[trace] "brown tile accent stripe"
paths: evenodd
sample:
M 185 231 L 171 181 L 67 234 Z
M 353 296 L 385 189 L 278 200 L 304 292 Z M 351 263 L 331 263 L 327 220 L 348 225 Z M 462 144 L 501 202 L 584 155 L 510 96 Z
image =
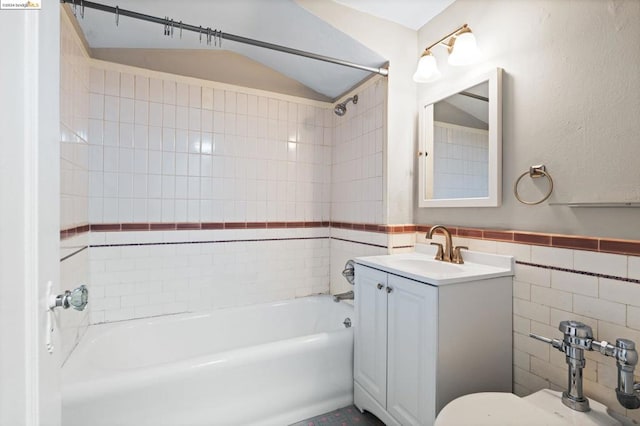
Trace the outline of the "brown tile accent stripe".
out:
M 61 231 L 61 238 L 67 238 L 76 234 L 89 231 L 108 232 L 142 230 L 182 230 L 265 229 L 330 227 L 341 229 L 391 234 L 410 233 L 416 232 L 427 233 L 432 225 L 420 224 L 396 224 L 392 225 L 320 221 L 313 222 L 241 222 L 183 223 L 148 223 L 99 224 L 85 225 Z M 471 228 L 447 226 L 453 236 L 504 242 L 509 242 L 542 246 L 640 256 L 640 240 L 622 240 L 607 238 L 588 237 L 493 229 Z
M 189 222 L 187 223 L 133 223 L 111 224 L 99 224 L 87 225 L 85 232 L 89 231 L 106 232 L 133 231 L 181 230 L 211 230 L 234 229 L 257 229 L 298 228 L 330 227 L 330 222 L 215 222 L 211 223 L 207 222 Z
M 457 236 L 462 237 L 481 239 L 483 238 L 483 231 L 479 229 L 458 228 L 457 231 Z
M 514 232 L 514 236 L 513 241 L 515 242 L 519 242 L 527 244 L 540 245 L 544 245 L 549 246 L 551 243 L 551 239 L 550 235 L 533 234 L 529 233 Z
M 485 239 L 500 241 L 513 241 L 514 236 L 512 232 L 511 232 L 485 230 L 482 233 L 482 238 Z
M 574 249 L 594 251 L 598 251 L 598 239 L 596 238 L 570 237 L 566 236 L 551 236 L 551 243 L 553 247 L 562 247 Z
M 61 240 L 69 238 L 74 236 L 80 234 L 88 232 L 90 228 L 90 224 L 83 224 L 85 225 L 80 225 L 75 227 L 62 230 L 60 230 L 60 238 Z
M 460 237 L 507 242 L 562 248 L 619 254 L 640 256 L 640 241 L 636 240 L 620 240 L 605 238 L 576 236 L 516 231 L 510 230 L 499 230 L 467 228 L 447 226 L 451 233 Z M 428 232 L 430 225 L 416 225 L 418 232 Z
M 146 230 L 150 230 L 150 224 L 146 223 L 122 223 L 121 226 L 122 231 L 131 231 Z
M 599 239 L 599 251 L 604 252 L 615 253 L 619 253 L 623 254 L 640 256 L 640 242 L 638 241 L 612 240 L 606 239 Z

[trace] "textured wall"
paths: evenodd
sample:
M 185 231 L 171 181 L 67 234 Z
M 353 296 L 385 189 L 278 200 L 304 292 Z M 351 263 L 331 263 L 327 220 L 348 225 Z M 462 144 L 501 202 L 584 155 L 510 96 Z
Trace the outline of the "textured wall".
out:
M 636 239 L 640 238 L 639 210 L 619 208 L 581 209 L 548 205 L 552 202 L 599 201 L 640 201 L 640 170 L 638 166 L 640 123 L 637 118 L 640 114 L 640 53 L 638 45 L 640 38 L 640 2 L 633 0 L 609 1 L 558 1 L 458 0 L 419 31 L 419 48 L 424 47 L 465 22 L 472 27 L 486 61 L 471 67 L 450 67 L 446 61 L 446 49 L 434 48 L 444 79 L 431 84 L 419 85 L 419 97 L 427 95 L 430 89 L 464 75 L 495 67 L 504 67 L 503 96 L 503 203 L 501 208 L 465 209 L 415 209 L 414 220 L 418 222 L 451 224 Z M 557 185 L 548 202 L 532 207 L 519 204 L 511 192 L 514 180 L 532 164 L 546 164 Z M 526 181 L 521 185 L 526 199 L 534 199 L 546 190 L 545 182 Z

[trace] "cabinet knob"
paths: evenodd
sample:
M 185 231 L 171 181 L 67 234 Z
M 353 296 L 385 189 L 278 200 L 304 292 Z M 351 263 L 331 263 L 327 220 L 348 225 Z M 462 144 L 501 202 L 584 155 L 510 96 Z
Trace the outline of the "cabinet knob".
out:
M 380 290 L 384 287 L 384 285 L 380 283 L 377 284 L 377 289 Z
M 386 290 L 387 293 L 391 293 L 393 290 L 393 288 L 391 287 L 387 287 Z

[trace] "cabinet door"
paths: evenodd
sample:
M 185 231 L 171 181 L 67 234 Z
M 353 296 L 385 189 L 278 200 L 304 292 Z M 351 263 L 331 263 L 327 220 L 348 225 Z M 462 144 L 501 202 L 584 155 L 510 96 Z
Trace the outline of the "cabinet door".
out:
M 435 419 L 435 397 L 437 342 L 437 288 L 393 275 L 388 275 L 388 287 L 392 290 L 388 295 L 388 367 L 387 410 L 401 425 L 423 425 L 432 424 Z
M 356 264 L 355 275 L 355 314 L 356 318 L 354 340 L 354 378 L 382 407 L 386 407 L 387 320 L 387 273 Z

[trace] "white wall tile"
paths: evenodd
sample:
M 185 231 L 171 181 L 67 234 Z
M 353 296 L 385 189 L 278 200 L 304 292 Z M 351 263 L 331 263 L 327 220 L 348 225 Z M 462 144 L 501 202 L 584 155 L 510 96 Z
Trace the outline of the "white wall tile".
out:
M 149 78 L 149 100 L 153 102 L 163 103 L 163 80 L 156 78 Z
M 148 133 L 149 131 L 147 126 L 136 124 L 134 127 L 134 147 L 139 150 L 146 150 L 148 147 Z
M 513 310 L 514 314 L 533 320 L 544 323 L 549 323 L 550 315 L 550 307 L 537 303 L 532 303 L 532 302 L 520 299 L 513 299 Z
M 564 310 L 571 311 L 573 306 L 573 301 L 572 294 L 567 292 L 557 290 L 533 285 L 531 288 L 531 302 Z
M 142 100 L 134 100 L 134 123 L 142 125 L 149 125 L 149 102 Z
M 94 119 L 102 120 L 104 117 L 104 95 L 100 94 L 92 93 L 89 96 L 89 118 Z
M 89 89 L 91 93 L 104 94 L 105 86 L 105 74 L 104 70 L 97 68 L 92 67 L 90 70 Z
M 156 102 L 149 102 L 149 118 L 148 123 L 152 126 L 163 126 L 163 104 Z
M 105 95 L 109 95 L 118 96 L 120 95 L 120 73 L 116 71 L 106 70 L 105 73 L 105 82 L 104 91 Z
M 618 324 L 625 325 L 626 323 L 626 307 L 622 304 L 576 294 L 573 295 L 574 305 L 573 310 L 577 313 L 585 316 Z
M 516 264 L 515 267 L 515 276 L 518 281 L 526 282 L 540 286 L 549 287 L 551 286 L 551 270 L 549 269 L 530 266 L 526 265 Z
M 632 305 L 637 307 L 640 306 L 640 285 L 634 283 L 611 279 L 599 278 L 599 298 L 625 304 Z
M 531 260 L 533 263 L 572 269 L 574 265 L 573 258 L 574 254 L 574 250 L 537 246 L 531 246 Z
M 598 281 L 597 277 L 561 271 L 552 270 L 551 273 L 551 287 L 560 290 L 594 297 L 598 297 Z
M 627 257 L 628 265 L 628 278 L 636 279 L 640 279 L 640 256 L 629 256 Z
M 635 306 L 627 305 L 627 321 L 626 325 L 636 330 L 640 330 L 640 307 Z
M 177 83 L 176 98 L 176 104 L 179 106 L 188 107 L 189 105 L 189 88 L 187 84 L 181 83 Z
M 134 98 L 135 92 L 135 87 L 134 76 L 130 74 L 126 73 L 120 73 L 120 91 L 119 96 L 127 98 Z
M 627 256 L 614 254 L 590 252 L 588 251 L 575 251 L 574 258 L 574 265 L 576 270 L 598 273 L 622 277 L 627 277 Z
M 135 99 L 139 100 L 148 101 L 149 99 L 149 78 L 144 76 L 136 75 L 135 78 Z
M 120 123 L 119 134 L 119 146 L 126 148 L 134 148 L 134 125 L 130 123 Z
M 168 80 L 163 80 L 163 104 L 176 105 L 177 101 L 177 91 L 176 82 Z

